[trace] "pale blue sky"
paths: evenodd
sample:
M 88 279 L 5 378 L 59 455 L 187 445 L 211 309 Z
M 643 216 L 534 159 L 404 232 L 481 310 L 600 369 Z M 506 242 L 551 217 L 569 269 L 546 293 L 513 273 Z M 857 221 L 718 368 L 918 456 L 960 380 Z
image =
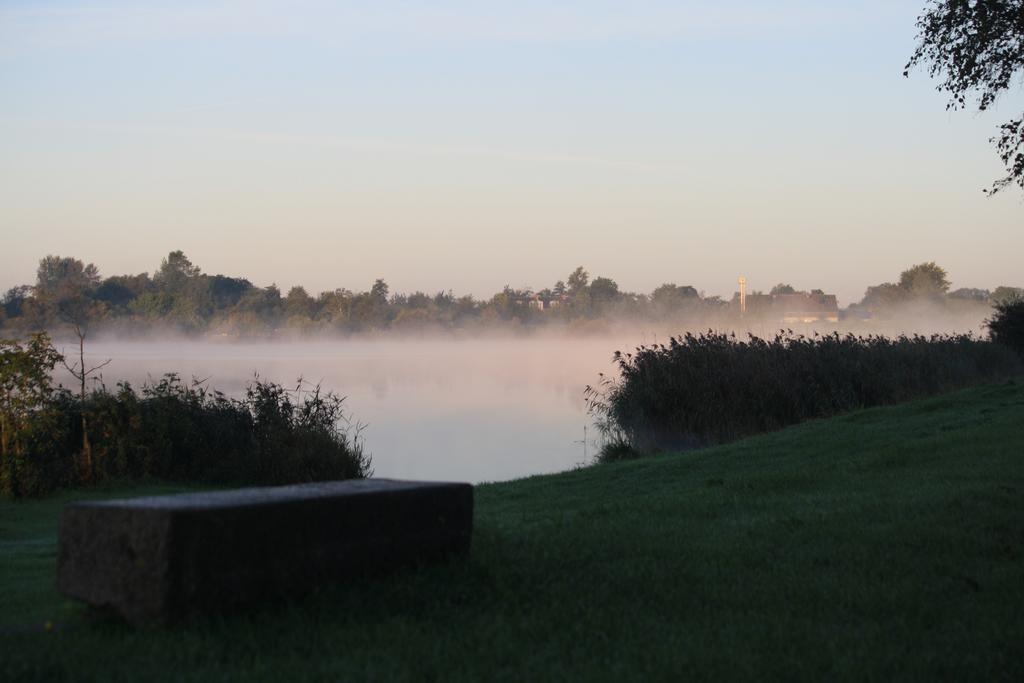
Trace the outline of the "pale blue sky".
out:
M 398 291 L 451 289 L 486 296 L 504 285 L 546 287 L 580 264 L 633 290 L 648 291 L 668 280 L 728 296 L 741 272 L 756 290 L 780 281 L 837 292 L 845 303 L 911 264 L 931 259 L 947 267 L 956 286 L 1024 285 L 1024 196 L 1013 190 L 989 200 L 980 193 L 1003 170 L 987 139 L 1024 101 L 1013 94 L 993 114 L 949 113 L 924 72 L 902 78 L 922 0 L 851 2 L 380 2 L 367 3 L 285 2 L 0 2 L 0 288 L 31 281 L 38 258 L 52 252 L 96 262 L 103 274 L 152 271 L 169 250 L 182 248 L 204 271 L 246 276 L 260 284 L 363 289 L 382 276 Z

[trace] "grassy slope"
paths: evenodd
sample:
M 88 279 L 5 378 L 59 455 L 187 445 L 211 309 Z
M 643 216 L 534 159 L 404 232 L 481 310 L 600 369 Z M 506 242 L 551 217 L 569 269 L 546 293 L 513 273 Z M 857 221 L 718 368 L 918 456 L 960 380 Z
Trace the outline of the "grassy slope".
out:
M 700 452 L 605 465 L 559 475 L 478 487 L 475 545 L 469 559 L 322 591 L 297 604 L 265 606 L 247 615 L 203 621 L 172 629 L 134 631 L 116 622 L 85 618 L 84 611 L 59 599 L 53 592 L 54 528 L 62 498 L 26 503 L 0 503 L 0 657 L 0 678 L 182 679 L 203 677 L 276 680 L 302 676 L 335 679 L 669 679 L 685 673 L 699 678 L 959 678 L 1024 680 L 1024 409 L 1024 385 L 1019 383 L 979 388 L 895 407 L 867 410 Z M 68 624 L 51 632 L 24 628 L 49 619 Z

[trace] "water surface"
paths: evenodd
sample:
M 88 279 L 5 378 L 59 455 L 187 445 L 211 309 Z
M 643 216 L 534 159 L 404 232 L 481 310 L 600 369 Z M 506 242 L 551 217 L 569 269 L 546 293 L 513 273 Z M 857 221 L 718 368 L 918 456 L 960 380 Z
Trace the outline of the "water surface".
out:
M 452 340 L 348 340 L 305 342 L 279 342 L 94 341 L 86 349 L 92 360 L 112 359 L 102 372 L 108 388 L 123 379 L 136 385 L 167 372 L 178 372 L 183 379 L 199 378 L 230 395 L 239 395 L 255 374 L 293 388 L 299 376 L 347 397 L 345 404 L 354 419 L 367 425 L 362 433 L 373 460 L 374 476 L 479 482 L 502 480 L 569 469 L 592 458 L 596 445 L 592 426 L 584 443 L 584 427 L 591 425 L 585 410 L 584 387 L 597 381 L 599 372 L 612 372 L 611 353 L 627 344 L 607 338 L 562 339 L 521 338 Z

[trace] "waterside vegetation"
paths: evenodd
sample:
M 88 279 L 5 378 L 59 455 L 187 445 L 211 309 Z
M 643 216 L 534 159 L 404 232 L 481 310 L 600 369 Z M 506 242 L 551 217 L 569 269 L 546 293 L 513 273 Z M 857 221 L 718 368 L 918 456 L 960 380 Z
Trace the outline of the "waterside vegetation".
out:
M 186 383 L 172 373 L 136 389 L 125 381 L 112 390 L 102 385 L 76 394 L 53 383 L 51 372 L 62 358 L 42 332 L 23 342 L 0 340 L 0 493 L 14 497 L 42 495 L 58 488 L 93 485 L 114 480 L 159 480 L 211 484 L 282 484 L 364 477 L 370 474 L 370 456 L 364 452 L 359 425 L 352 423 L 340 396 L 299 380 L 293 390 L 255 377 L 241 398 L 230 398 L 200 382 Z
M 657 449 L 687 449 L 715 444 L 861 408 L 890 404 L 1019 375 L 1024 369 L 1020 356 L 1008 345 L 970 335 L 941 335 L 888 338 L 879 336 L 779 334 L 769 340 L 710 332 L 672 337 L 668 343 L 639 347 L 632 352 L 615 354 L 619 375 L 587 389 L 589 407 L 606 439 L 603 458 L 618 459 Z

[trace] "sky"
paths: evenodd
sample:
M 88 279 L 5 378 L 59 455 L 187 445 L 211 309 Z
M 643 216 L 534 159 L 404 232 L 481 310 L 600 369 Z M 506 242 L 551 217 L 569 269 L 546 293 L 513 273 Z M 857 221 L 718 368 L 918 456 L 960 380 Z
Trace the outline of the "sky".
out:
M 895 280 L 908 265 L 933 260 L 947 269 L 955 287 L 1024 286 L 1024 193 L 1011 189 L 990 198 L 981 193 L 1004 170 L 988 138 L 1024 105 L 1020 89 L 987 113 L 945 111 L 946 100 L 922 70 L 903 78 L 923 0 L 811 1 L 556 1 L 196 2 L 73 2 L 0 0 L 0 289 L 32 282 L 39 258 L 55 253 L 95 263 L 103 275 L 154 271 L 168 251 L 181 249 L 205 272 L 247 277 L 257 284 L 364 290 L 381 277 L 396 291 L 442 290 L 488 296 L 504 286 L 544 288 L 582 264 L 591 274 L 612 277 L 625 290 L 647 292 L 667 281 L 730 297 L 741 274 L 756 291 L 781 282 L 836 293 L 844 304 L 861 299 L 866 285 Z

